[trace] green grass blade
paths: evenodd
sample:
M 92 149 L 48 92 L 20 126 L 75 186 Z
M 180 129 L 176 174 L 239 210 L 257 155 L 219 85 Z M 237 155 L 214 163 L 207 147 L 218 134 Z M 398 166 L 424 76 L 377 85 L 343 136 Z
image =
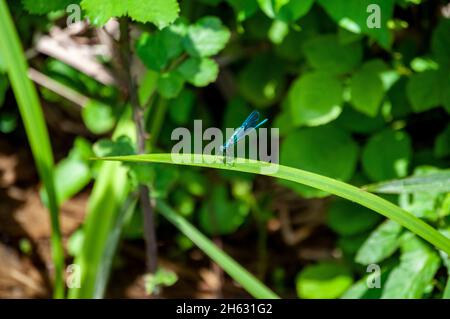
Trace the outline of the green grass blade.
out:
M 419 192 L 428 192 L 441 193 L 450 192 L 450 169 L 422 176 L 416 176 L 373 184 L 365 186 L 362 188 L 370 192 L 392 194 L 410 193 Z
M 48 197 L 48 204 L 50 212 L 52 229 L 51 240 L 52 256 L 55 269 L 54 298 L 64 298 L 64 279 L 63 275 L 64 267 L 64 253 L 61 238 L 61 232 L 59 222 L 58 206 L 54 186 L 53 172 L 54 162 L 50 141 L 44 118 L 38 96 L 35 88 L 28 76 L 28 68 L 23 50 L 16 30 L 7 6 L 4 0 L 0 0 L 0 36 L 1 40 L 0 53 L 7 67 L 7 72 L 16 98 L 38 172 L 43 183 Z
M 250 294 L 256 298 L 266 298 L 275 299 L 279 297 L 268 288 L 229 256 L 220 249 L 185 219 L 173 210 L 161 200 L 157 200 L 157 207 L 158 211 L 185 235 L 189 238 L 206 254 L 219 265 L 226 272 L 235 280 L 241 284 Z
M 346 183 L 313 173 L 281 165 L 280 164 L 276 173 L 272 173 L 262 172 L 261 169 L 270 165 L 269 163 L 252 160 L 239 159 L 242 163 L 236 161 L 232 166 L 216 162 L 225 160 L 222 156 L 203 155 L 203 161 L 196 163 L 194 160 L 194 154 L 184 154 L 185 157 L 190 159 L 187 164 L 174 162 L 172 158 L 172 154 L 167 154 L 156 154 L 136 155 L 102 158 L 102 160 L 137 162 L 151 162 L 177 164 L 238 171 L 265 175 L 287 180 L 313 187 L 349 200 L 357 203 L 373 210 L 390 219 L 395 221 L 450 255 L 450 240 L 423 221 L 390 202 L 356 187 Z
M 110 240 L 112 234 L 123 210 L 129 190 L 129 186 L 127 182 L 128 175 L 128 169 L 119 163 L 111 163 L 102 163 L 89 200 L 86 220 L 84 226 L 84 238 L 81 250 L 75 259 L 74 263 L 80 266 L 81 274 L 80 288 L 74 288 L 69 290 L 69 298 L 101 298 L 102 289 L 98 289 L 104 284 L 106 284 L 106 280 L 101 272 L 105 272 L 105 265 L 109 265 L 106 259 L 110 258 L 107 251 L 112 248 L 107 246 L 118 243 Z M 129 109 L 122 117 L 114 133 L 114 138 L 124 135 L 129 136 L 134 142 L 135 138 L 135 127 L 131 117 L 131 113 Z

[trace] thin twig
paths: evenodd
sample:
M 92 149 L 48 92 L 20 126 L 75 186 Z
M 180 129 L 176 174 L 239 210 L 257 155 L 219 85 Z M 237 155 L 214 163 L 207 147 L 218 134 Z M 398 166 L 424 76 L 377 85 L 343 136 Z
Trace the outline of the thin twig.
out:
M 132 56 L 129 32 L 129 27 L 128 20 L 125 18 L 120 21 L 121 34 L 120 47 L 123 53 L 122 55 L 124 70 L 126 72 L 128 88 L 127 89 L 133 110 L 133 115 L 136 126 L 137 134 L 137 139 L 138 153 L 141 154 L 145 153 L 145 144 L 146 136 L 143 112 L 143 110 L 139 103 L 137 92 L 137 88 L 136 81 L 131 71 L 132 65 Z M 143 212 L 144 222 L 144 234 L 146 245 L 146 260 L 147 272 L 152 275 L 156 272 L 158 264 L 157 258 L 158 254 L 157 249 L 156 234 L 154 220 L 154 212 L 150 200 L 150 189 L 145 185 L 141 184 L 139 187 L 139 192 L 141 208 Z

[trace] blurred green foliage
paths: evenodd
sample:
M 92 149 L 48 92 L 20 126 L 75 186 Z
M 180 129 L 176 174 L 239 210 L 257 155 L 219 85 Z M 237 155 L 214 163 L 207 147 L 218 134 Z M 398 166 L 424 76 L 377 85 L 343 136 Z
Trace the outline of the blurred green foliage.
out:
M 147 129 L 160 137 L 146 145 L 150 151 L 171 151 L 171 131 L 180 125 L 192 129 L 194 119 L 203 119 L 203 126 L 234 127 L 254 108 L 271 119 L 270 126 L 281 128 L 281 163 L 352 183 L 369 184 L 411 176 L 425 176 L 449 167 L 450 151 L 450 20 L 439 12 L 445 1 L 371 0 L 246 0 L 171 0 L 123 1 L 90 0 L 74 1 L 58 0 L 34 1 L 22 0 L 23 6 L 11 5 L 17 15 L 24 15 L 23 7 L 31 14 L 43 15 L 39 19 L 17 22 L 20 33 L 32 22 L 43 32 L 56 23 L 47 13 L 64 9 L 68 3 L 80 3 L 84 13 L 96 27 L 103 25 L 112 17 L 129 16 L 141 31 L 135 43 L 135 52 L 147 70 L 139 83 L 139 99 L 145 110 Z M 269 276 L 295 281 L 298 295 L 305 298 L 413 298 L 450 296 L 448 276 L 437 271 L 441 266 L 449 267 L 448 258 L 396 224 L 358 205 L 342 200 L 333 199 L 327 211 L 326 223 L 336 236 L 336 247 L 343 255 L 337 260 L 321 262 L 301 269 L 295 278 L 278 275 Z M 134 190 L 139 183 L 150 184 L 153 196 L 166 199 L 179 213 L 212 236 L 230 236 L 254 224 L 261 211 L 254 207 L 254 178 L 231 172 L 211 174 L 191 168 L 126 164 L 127 183 Z M 87 160 L 94 154 L 98 156 L 135 154 L 136 147 L 131 139 L 123 136 L 109 137 L 127 105 L 117 88 L 105 86 L 59 61 L 48 59 L 42 64 L 42 72 L 91 98 L 81 113 L 84 124 L 95 137 L 91 142 L 78 137 L 67 157 L 59 162 L 55 171 L 58 199 L 61 203 L 73 196 L 99 175 L 99 168 Z M 448 191 L 430 189 L 403 193 L 386 197 L 445 233 L 450 227 L 450 199 Z M 278 181 L 285 191 L 291 190 L 302 199 L 328 196 L 324 192 L 294 183 Z M 7 103 L 0 110 L 0 133 L 14 134 L 17 116 Z M 139 208 L 126 220 L 123 234 L 125 238 L 142 237 L 142 223 Z M 382 289 L 376 291 L 366 288 L 366 266 L 373 263 L 381 265 Z M 258 201 L 263 197 L 265 209 L 272 215 L 273 190 L 258 187 Z M 9 86 L 0 55 L 0 107 L 7 96 Z M 373 11 L 367 9 L 372 3 L 380 7 L 380 28 L 371 28 L 367 22 Z M 41 88 L 42 96 L 48 101 L 63 105 L 68 103 L 54 93 Z M 147 287 L 153 291 L 157 282 L 173 284 L 176 280 L 164 273 Z M 180 249 L 190 249 L 192 245 L 186 237 L 176 237 Z M 73 239 L 72 253 L 76 255 L 78 239 Z M 444 290 L 435 282 L 447 282 Z

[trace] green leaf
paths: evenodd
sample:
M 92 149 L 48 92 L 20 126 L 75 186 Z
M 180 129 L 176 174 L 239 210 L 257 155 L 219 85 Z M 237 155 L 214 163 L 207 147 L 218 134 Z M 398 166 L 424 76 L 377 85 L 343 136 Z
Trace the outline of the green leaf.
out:
M 437 172 L 431 172 L 425 175 L 415 176 L 402 179 L 388 181 L 365 186 L 364 189 L 370 192 L 390 194 L 415 193 L 416 192 L 430 192 L 435 193 L 450 192 L 450 170 L 444 170 Z
M 410 79 L 407 85 L 407 95 L 414 111 L 417 112 L 422 112 L 435 107 L 439 106 L 442 100 L 442 84 L 443 79 L 439 71 L 430 70 L 419 73 L 413 74 Z
M 116 156 L 131 155 L 136 153 L 134 146 L 130 137 L 123 135 L 120 136 L 112 140 L 108 139 L 102 139 L 96 142 L 93 147 L 93 150 L 96 156 Z
M 401 131 L 386 130 L 372 136 L 364 147 L 362 155 L 362 162 L 364 171 L 371 180 L 376 181 L 381 181 L 401 177 L 405 177 L 408 173 L 408 168 L 411 156 L 411 142 L 409 137 L 406 133 Z
M 291 110 L 293 123 L 297 126 L 305 125 L 312 126 L 323 125 L 337 118 L 342 110 L 342 103 L 343 87 L 340 81 L 331 74 L 323 72 L 315 72 L 303 75 L 292 84 L 287 97 L 287 102 Z
M 27 11 L 33 14 L 46 14 L 53 11 L 61 10 L 65 9 L 68 5 L 73 4 L 78 4 L 81 0 L 22 0 L 22 4 Z
M 281 96 L 283 92 L 285 84 L 284 72 L 282 66 L 280 68 L 281 60 L 267 54 L 262 54 L 254 57 L 243 69 L 238 76 L 238 80 L 239 90 L 242 96 L 249 102 L 257 107 L 264 108 L 269 106 L 277 102 Z
M 450 68 L 450 40 L 448 35 L 450 34 L 450 19 L 441 18 L 438 26 L 434 29 L 432 39 L 431 45 L 432 51 L 442 69 L 447 70 L 447 73 Z
M 361 63 L 362 57 L 362 47 L 360 42 L 355 42 L 348 44 L 341 44 L 337 36 L 330 34 L 328 35 L 322 35 L 312 38 L 305 43 L 303 47 L 304 53 L 309 63 L 315 68 L 335 74 L 347 73 L 353 70 Z
M 440 259 L 436 252 L 431 249 L 422 241 L 410 233 L 403 239 L 401 247 L 402 252 L 400 258 L 400 264 L 392 270 L 387 280 L 383 291 L 382 298 L 393 299 L 410 299 L 421 298 L 424 293 L 426 288 L 431 282 L 436 272 L 440 265 Z
M 296 281 L 297 294 L 300 298 L 311 299 L 331 299 L 340 297 L 351 285 L 353 281 L 351 273 L 348 268 L 340 264 L 329 262 L 322 262 L 316 265 L 306 266 L 298 275 Z
M 116 121 L 113 110 L 110 106 L 94 100 L 90 100 L 84 107 L 82 111 L 82 117 L 85 124 L 88 129 L 95 134 L 102 134 L 107 132 L 111 130 L 115 125 Z
M 380 262 L 384 260 L 395 252 L 399 245 L 399 239 L 402 229 L 401 225 L 391 220 L 387 220 L 377 227 L 370 235 L 359 249 L 354 260 L 362 265 L 367 265 Z
M 136 51 L 143 62 L 148 68 L 156 71 L 160 71 L 167 67 L 170 61 L 179 56 L 183 51 L 183 39 L 187 31 L 187 26 L 181 23 L 178 23 L 153 34 L 145 33 L 142 34 L 136 44 Z
M 258 11 L 258 7 L 257 0 L 248 0 L 244 1 L 240 0 L 226 0 L 233 8 L 236 13 L 237 17 L 237 20 L 241 22 L 247 19 L 253 15 Z
M 217 54 L 225 47 L 230 37 L 230 31 L 224 26 L 219 18 L 210 16 L 202 18 L 188 28 L 188 31 L 184 41 L 184 45 L 187 52 L 194 57 L 209 57 Z
M 293 22 L 305 15 L 306 15 L 311 8 L 315 0 L 258 0 L 258 3 L 263 12 L 270 18 L 277 19 L 288 23 Z
M 163 97 L 167 99 L 171 99 L 177 97 L 183 88 L 185 82 L 183 77 L 179 73 L 175 72 L 169 72 L 161 75 L 158 80 L 157 87 L 159 94 Z
M 70 158 L 66 158 L 61 161 L 56 165 L 54 179 L 55 177 L 55 185 L 57 198 L 59 204 L 63 204 L 67 200 L 75 195 L 88 185 L 91 179 L 90 169 L 86 162 L 76 159 Z M 43 195 L 43 202 L 45 203 L 49 202 L 44 192 Z
M 328 226 L 341 236 L 349 236 L 359 234 L 367 231 L 371 229 L 381 220 L 379 215 L 376 214 L 370 210 L 357 204 L 343 200 L 336 200 L 331 205 L 327 213 L 327 222 Z
M 341 180 L 349 180 L 353 175 L 356 165 L 358 157 L 358 146 L 347 132 L 333 127 L 325 126 L 320 127 L 303 129 L 292 133 L 288 135 L 281 146 L 281 161 L 283 164 L 317 173 Z M 281 181 L 279 182 L 293 189 L 305 197 L 324 196 L 326 193 L 288 181 Z
M 103 26 L 111 17 L 119 17 L 127 15 L 135 21 L 144 23 L 151 22 L 161 29 L 175 21 L 179 13 L 179 6 L 177 0 L 148 0 L 144 1 L 138 0 L 82 0 L 81 4 L 93 24 L 97 26 Z
M 318 2 L 332 18 L 334 20 L 343 28 L 355 33 L 362 33 L 368 35 L 374 39 L 386 49 L 390 47 L 393 39 L 393 35 L 388 27 L 388 21 L 392 18 L 394 7 L 394 0 L 350 0 L 346 1 L 336 0 L 317 0 Z M 380 20 L 380 28 L 373 27 L 371 28 L 367 22 L 373 13 L 371 12 L 373 11 L 367 12 L 370 4 L 375 4 L 379 6 Z
M 184 78 L 188 82 L 193 85 L 197 87 L 204 87 L 214 82 L 217 78 L 219 71 L 219 67 L 215 61 L 211 59 L 207 58 L 189 58 L 178 67 L 178 71 Z
M 351 98 L 351 102 L 355 109 L 371 117 L 375 117 L 377 114 L 385 93 L 380 73 L 383 71 L 380 67 L 380 60 L 373 60 L 364 63 L 353 75 L 350 82 Z
M 214 188 L 210 197 L 209 200 L 205 201 L 199 213 L 199 222 L 203 230 L 208 234 L 217 236 L 218 235 L 225 235 L 233 233 L 244 223 L 248 215 L 250 207 L 245 203 L 237 201 L 231 201 L 227 194 L 227 189 L 221 185 Z
M 334 194 L 362 205 L 375 211 L 392 220 L 397 222 L 428 241 L 450 255 L 450 240 L 428 224 L 390 202 L 375 195 L 362 190 L 356 187 L 337 180 L 302 170 L 282 165 L 273 166 L 273 164 L 265 162 L 246 159 L 241 159 L 232 165 L 225 165 L 226 157 L 215 155 L 202 155 L 203 161 L 195 161 L 195 154 L 184 154 L 186 161 L 180 162 L 174 160 L 173 154 L 167 153 L 165 154 L 150 154 L 116 157 L 99 158 L 98 160 L 107 161 L 117 161 L 147 163 L 164 163 L 220 169 L 230 171 L 236 171 L 264 175 L 301 184 Z M 277 168 L 275 172 L 267 168 Z
M 169 107 L 168 111 L 171 118 L 177 125 L 182 125 L 187 123 L 190 118 L 190 115 L 193 108 L 196 97 L 193 91 L 187 89 L 183 89 L 177 97 L 169 102 Z
M 434 149 L 434 153 L 436 157 L 441 158 L 448 157 L 450 154 L 450 123 L 445 129 L 445 130 L 438 135 L 435 141 Z

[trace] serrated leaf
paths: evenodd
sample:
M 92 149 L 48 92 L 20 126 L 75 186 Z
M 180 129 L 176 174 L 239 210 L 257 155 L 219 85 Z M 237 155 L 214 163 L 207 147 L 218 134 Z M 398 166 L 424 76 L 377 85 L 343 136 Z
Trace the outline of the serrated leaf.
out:
M 374 60 L 364 63 L 352 76 L 350 84 L 351 96 L 351 102 L 355 109 L 371 117 L 375 117 L 377 114 L 385 93 L 381 75 L 382 70 L 379 69 L 379 60 Z
M 207 58 L 189 58 L 178 67 L 178 71 L 184 78 L 188 82 L 195 86 L 199 87 L 203 87 L 209 84 L 214 82 L 217 78 L 219 71 L 219 67 L 215 61 L 211 59 Z
M 440 265 L 440 259 L 436 252 L 429 247 L 420 239 L 410 233 L 402 240 L 402 252 L 400 258 L 400 264 L 392 270 L 387 280 L 383 291 L 382 298 L 393 299 L 391 298 L 404 299 L 410 299 L 421 298 L 424 293 L 426 288 L 431 282 L 436 272 Z
M 401 131 L 386 130 L 374 135 L 373 135 L 363 149 L 362 158 L 363 169 L 369 178 L 374 181 L 380 181 L 407 176 L 409 163 L 411 158 L 411 141 L 409 137 L 406 133 Z
M 327 225 L 338 234 L 344 236 L 349 236 L 359 234 L 369 230 L 375 226 L 380 220 L 380 216 L 374 213 L 370 210 L 352 202 L 343 200 L 336 200 L 330 206 L 327 213 Z
M 341 83 L 336 77 L 329 73 L 323 72 L 314 72 L 303 75 L 292 84 L 287 98 L 292 116 L 293 123 L 297 126 L 305 125 L 312 126 L 323 125 L 337 118 L 342 110 L 342 105 L 343 87 Z
M 399 245 L 399 239 L 402 229 L 402 227 L 397 223 L 388 219 L 380 225 L 371 233 L 367 239 L 359 249 L 355 257 L 355 261 L 363 265 L 367 265 L 380 262 L 393 254 L 397 249 Z
M 80 2 L 80 0 L 22 0 L 22 4 L 27 11 L 33 14 L 46 14 L 53 11 L 61 10 L 65 9 L 68 5 L 72 4 L 76 4 Z
M 297 294 L 300 298 L 311 299 L 325 299 L 338 298 L 346 291 L 353 281 L 351 273 L 349 269 L 343 265 L 330 262 L 322 262 L 318 264 L 305 267 L 297 276 L 296 281 Z
M 349 72 L 356 68 L 360 63 L 362 59 L 362 47 L 360 42 L 355 42 L 348 44 L 341 44 L 337 36 L 330 34 L 328 35 L 323 35 L 312 38 L 305 43 L 303 47 L 304 53 L 309 63 L 315 68 L 335 74 L 340 74 Z
M 184 44 L 186 50 L 192 57 L 209 57 L 217 54 L 225 47 L 230 37 L 230 31 L 224 26 L 219 18 L 208 16 L 200 19 L 193 25 L 189 26 Z
M 178 16 L 179 10 L 179 6 L 177 0 L 148 0 L 144 1 L 138 0 L 82 0 L 81 4 L 93 24 L 97 26 L 103 26 L 110 18 L 123 16 L 127 15 L 134 20 L 143 23 L 151 22 L 161 29 L 175 21 Z
M 347 132 L 334 127 L 326 126 L 319 126 L 321 127 L 307 128 L 292 132 L 288 135 L 281 146 L 280 160 L 282 164 L 298 168 L 325 175 L 334 178 L 345 181 L 351 178 L 355 170 L 358 157 L 358 146 Z M 317 197 L 327 195 L 324 192 L 288 181 L 279 180 L 281 184 L 291 188 L 303 196 L 308 197 Z

